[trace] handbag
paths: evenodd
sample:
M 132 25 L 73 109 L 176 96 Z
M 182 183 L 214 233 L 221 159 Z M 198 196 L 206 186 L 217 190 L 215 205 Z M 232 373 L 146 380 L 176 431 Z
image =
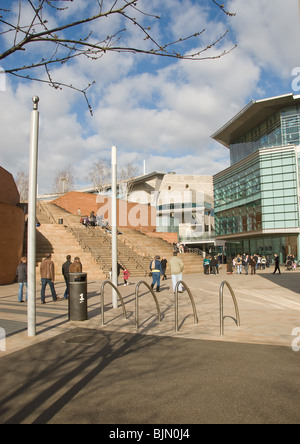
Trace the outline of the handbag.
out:
M 152 273 L 153 275 L 152 271 L 154 267 L 155 269 L 155 262 L 154 260 L 151 264 L 151 270 L 149 274 L 149 277 L 152 277 Z

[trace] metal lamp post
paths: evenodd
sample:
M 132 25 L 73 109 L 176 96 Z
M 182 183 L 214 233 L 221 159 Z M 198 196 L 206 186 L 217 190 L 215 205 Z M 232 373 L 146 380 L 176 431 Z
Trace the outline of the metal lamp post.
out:
M 39 98 L 35 96 L 32 100 L 33 102 L 33 109 L 31 119 L 30 153 L 29 172 L 29 185 L 28 208 L 28 244 L 27 248 L 28 260 L 28 336 L 32 337 L 36 335 L 36 256 L 36 209 L 37 187 L 37 169 L 38 149 L 39 127 L 39 115 L 38 108 Z
M 118 282 L 118 271 L 117 248 L 117 147 L 113 145 L 111 156 L 112 178 L 112 193 L 111 204 L 112 226 L 112 282 L 117 288 Z M 112 302 L 113 308 L 118 308 L 118 300 L 116 291 L 113 288 L 112 293 Z

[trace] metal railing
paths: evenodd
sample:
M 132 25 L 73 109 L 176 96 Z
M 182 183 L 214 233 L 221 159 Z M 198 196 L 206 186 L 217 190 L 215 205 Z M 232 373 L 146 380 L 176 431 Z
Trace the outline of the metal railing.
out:
M 152 295 L 154 299 L 156 305 L 158 317 L 158 322 L 162 321 L 161 313 L 159 304 L 156 296 L 155 293 L 148 283 L 144 281 L 141 281 L 136 284 L 135 295 L 135 323 L 137 331 L 139 328 L 139 289 L 142 284 L 146 286 Z
M 100 289 L 101 305 L 101 325 L 104 326 L 104 289 L 107 284 L 109 284 L 116 292 L 118 296 L 122 306 L 123 310 L 124 319 L 127 319 L 127 315 L 125 306 L 124 301 L 118 289 L 117 288 L 111 281 L 107 280 L 103 282 Z
M 138 253 L 136 253 L 128 246 L 123 242 L 125 249 L 121 249 L 118 242 L 117 252 L 119 261 L 123 266 L 127 265 L 130 260 L 134 262 L 135 269 L 137 270 L 141 269 L 146 277 L 148 270 L 144 265 L 138 258 Z M 93 238 L 98 239 L 109 246 L 111 251 L 111 239 L 109 235 L 104 234 L 99 227 L 90 228 L 92 227 L 87 227 L 84 231 L 88 238 Z M 109 272 L 110 268 L 105 261 L 102 256 L 101 251 L 101 246 L 94 246 L 93 248 L 89 246 L 87 240 L 82 235 L 82 230 L 77 230 L 81 245 L 89 249 L 94 257 L 99 256 L 102 261 Z
M 179 331 L 178 319 L 179 313 L 179 302 L 178 300 L 179 286 L 183 286 L 186 290 L 187 291 L 190 298 L 193 310 L 194 318 L 194 324 L 198 324 L 198 319 L 195 302 L 192 294 L 189 288 L 185 282 L 184 281 L 180 281 L 176 283 L 175 292 L 175 332 Z
M 96 261 L 99 266 L 99 268 L 101 268 L 103 272 L 106 272 L 106 276 L 108 277 L 110 268 L 106 261 L 99 251 L 94 249 L 89 245 L 85 242 L 81 235 L 81 231 L 76 228 L 75 228 L 69 224 L 68 220 L 66 220 L 66 224 L 68 229 L 72 234 L 78 242 L 83 250 L 88 250 L 88 251 Z M 100 265 L 96 258 L 98 255 L 98 260 L 100 257 Z
M 219 292 L 220 304 L 220 335 L 223 336 L 224 334 L 224 321 L 226 317 L 231 317 L 229 318 L 233 319 L 237 326 L 238 327 L 240 327 L 241 323 L 240 322 L 240 315 L 237 300 L 234 292 L 230 284 L 226 281 L 225 281 L 221 284 Z M 234 318 L 230 316 L 224 316 L 224 289 L 225 285 L 227 286 L 230 291 L 233 301 L 235 308 L 236 318 Z

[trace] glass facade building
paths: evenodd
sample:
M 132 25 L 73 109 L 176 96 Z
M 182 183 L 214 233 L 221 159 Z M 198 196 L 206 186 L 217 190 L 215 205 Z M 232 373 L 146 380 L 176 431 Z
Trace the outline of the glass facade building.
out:
M 272 257 L 276 253 L 280 255 L 281 262 L 285 262 L 287 254 L 293 254 L 299 256 L 300 251 L 299 230 L 300 225 L 299 216 L 299 173 L 300 141 L 300 99 L 290 95 L 252 103 L 214 137 L 230 149 L 231 166 L 214 176 L 215 218 L 216 238 L 220 240 L 226 240 L 227 255 L 233 256 L 239 253 L 260 254 Z

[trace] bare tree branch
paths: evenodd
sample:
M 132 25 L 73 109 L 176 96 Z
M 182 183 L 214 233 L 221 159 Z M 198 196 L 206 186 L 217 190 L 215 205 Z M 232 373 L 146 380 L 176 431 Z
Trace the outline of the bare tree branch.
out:
M 201 37 L 205 33 L 205 29 L 191 33 L 185 36 L 180 36 L 173 41 L 161 42 L 155 37 L 151 25 L 161 19 L 159 16 L 138 8 L 139 0 L 89 0 L 85 11 L 87 15 L 75 20 L 68 3 L 72 0 L 18 0 L 18 11 L 16 15 L 9 9 L 0 8 L 0 37 L 6 36 L 2 43 L 7 41 L 7 35 L 12 34 L 11 44 L 0 54 L 0 60 L 6 60 L 5 73 L 24 79 L 47 83 L 55 89 L 67 87 L 83 93 L 91 111 L 86 92 L 95 82 L 91 82 L 85 89 L 76 88 L 65 81 L 58 81 L 52 78 L 50 71 L 51 66 L 67 63 L 77 57 L 84 57 L 94 60 L 99 60 L 109 52 L 141 54 L 195 61 L 217 59 L 230 53 L 237 45 L 210 55 L 209 51 L 226 38 L 228 31 L 208 45 L 201 46 Z M 102 38 L 96 40 L 94 36 L 99 28 L 98 24 L 118 16 L 125 26 Z M 135 26 L 140 32 L 141 38 L 136 40 L 136 46 L 126 45 L 122 40 L 128 31 L 126 24 Z M 186 43 L 194 39 L 199 48 L 193 52 L 187 52 Z M 236 15 L 226 10 L 224 5 L 212 0 L 214 5 L 227 15 L 231 17 Z M 40 51 L 25 51 L 43 43 L 43 57 L 40 56 Z M 26 7 L 32 10 L 32 17 L 24 24 L 25 17 L 28 13 Z M 39 69 L 44 67 L 45 72 L 43 77 Z M 55 18 L 55 26 L 50 26 Z M 70 9 L 68 17 L 64 15 Z M 149 22 L 145 27 L 144 20 Z M 37 70 L 37 75 L 31 74 Z M 18 58 L 12 56 L 19 54 Z M 93 24 L 92 30 L 88 29 Z

